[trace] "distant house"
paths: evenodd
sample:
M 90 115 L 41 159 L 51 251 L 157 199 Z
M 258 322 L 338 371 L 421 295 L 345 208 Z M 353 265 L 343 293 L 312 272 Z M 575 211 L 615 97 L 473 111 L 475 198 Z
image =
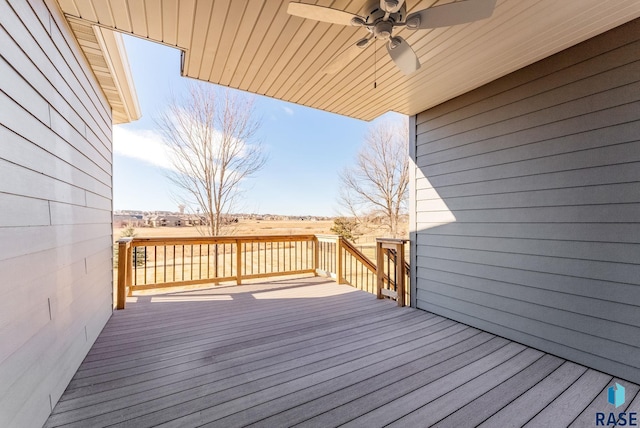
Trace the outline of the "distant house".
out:
M 163 216 L 156 215 L 153 215 L 145 217 L 144 222 L 145 225 L 151 227 L 157 227 L 166 226 L 166 218 Z
M 146 223 L 141 216 L 121 214 L 114 214 L 113 219 L 113 223 L 114 227 L 122 227 L 129 226 L 138 227 L 142 226 Z
M 204 216 L 192 215 L 166 214 L 168 215 L 151 215 L 144 217 L 142 224 L 149 227 L 177 227 L 198 226 L 206 224 Z
M 181 216 L 177 215 L 168 215 L 163 217 L 164 221 L 163 227 L 164 226 L 174 227 L 185 226 L 185 221 Z
M 196 215 L 188 215 L 182 217 L 185 226 L 198 226 L 203 225 L 207 222 L 205 222 L 203 217 Z

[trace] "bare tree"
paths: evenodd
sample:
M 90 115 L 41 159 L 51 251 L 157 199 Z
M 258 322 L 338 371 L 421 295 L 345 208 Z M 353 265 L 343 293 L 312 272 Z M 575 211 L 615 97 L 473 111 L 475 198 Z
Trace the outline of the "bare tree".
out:
M 161 129 L 165 142 L 168 146 L 174 170 L 168 173 L 169 179 L 188 195 L 187 205 L 195 205 L 207 221 L 207 234 L 216 236 L 221 234 L 225 218 L 234 208 L 241 190 L 241 183 L 263 167 L 266 160 L 260 142 L 255 139 L 260 124 L 256 117 L 252 99 L 205 83 L 193 83 L 188 88 L 187 94 L 181 97 L 173 97 L 166 111 L 159 116 L 156 121 Z
M 393 237 L 397 237 L 399 218 L 405 212 L 408 193 L 409 175 L 408 142 L 408 123 L 400 123 L 382 122 L 372 126 L 366 134 L 364 144 L 358 153 L 355 165 L 347 168 L 340 174 L 341 188 L 340 203 L 359 219 L 364 215 L 372 215 L 382 217 L 385 224 Z

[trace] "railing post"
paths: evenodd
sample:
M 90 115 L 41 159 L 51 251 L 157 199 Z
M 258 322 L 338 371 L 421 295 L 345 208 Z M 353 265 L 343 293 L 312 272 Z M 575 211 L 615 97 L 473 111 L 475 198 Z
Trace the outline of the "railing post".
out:
M 133 251 L 136 249 L 133 245 L 133 238 L 130 243 L 127 247 L 126 255 L 127 259 L 126 264 L 127 262 L 126 277 L 126 282 L 125 287 L 126 285 L 128 291 L 127 296 L 132 297 L 132 283 L 133 285 L 132 277 L 134 268 L 133 263 Z
M 319 269 L 320 245 L 319 240 L 317 236 L 314 236 L 313 245 L 313 267 L 315 272 L 315 276 L 319 276 L 318 269 Z
M 343 244 L 342 246 L 343 238 L 339 235 L 336 240 L 336 283 L 341 284 L 345 283 L 343 275 L 343 263 L 342 250 Z
M 242 281 L 242 242 L 240 239 L 236 239 L 236 277 L 237 285 L 241 285 Z
M 131 271 L 131 246 L 132 238 L 121 238 L 118 242 L 118 271 L 116 305 L 116 309 L 120 310 L 125 309 L 125 305 L 127 292 L 126 287 L 130 285 Z
M 384 264 L 383 253 L 383 249 L 382 242 L 378 241 L 376 243 L 376 274 L 377 294 L 377 298 L 382 300 L 383 296 L 382 291 L 384 287 L 384 269 L 383 262 Z
M 405 269 L 404 246 L 404 240 L 396 245 L 396 261 L 395 265 L 396 273 L 396 280 L 397 304 L 401 307 L 405 306 Z

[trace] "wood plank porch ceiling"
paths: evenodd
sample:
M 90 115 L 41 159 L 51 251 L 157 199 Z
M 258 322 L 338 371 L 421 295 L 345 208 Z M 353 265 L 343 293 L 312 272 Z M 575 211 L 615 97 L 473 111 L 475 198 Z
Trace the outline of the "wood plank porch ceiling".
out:
M 494 14 L 490 19 L 453 27 L 413 32 L 404 29 L 397 33 L 412 45 L 423 67 L 409 77 L 402 75 L 389 59 L 383 42 L 370 47 L 346 68 L 334 75 L 324 75 L 320 70 L 332 57 L 364 36 L 366 30 L 322 23 L 290 16 L 286 12 L 288 1 L 258 0 L 58 0 L 66 16 L 177 47 L 184 51 L 183 75 L 360 119 L 371 120 L 388 111 L 413 115 L 557 52 L 640 16 L 640 3 L 636 0 L 499 0 Z M 360 0 L 320 0 L 307 2 L 358 13 L 364 2 Z M 409 12 L 450 1 L 444 0 L 407 0 Z
M 430 313 L 376 300 L 374 295 L 318 278 L 294 280 L 140 297 L 123 311 L 115 312 L 79 369 L 45 426 L 100 426 L 165 427 L 218 426 L 222 427 L 347 426 L 361 427 L 462 426 L 595 426 L 595 412 L 640 412 L 639 386 Z M 607 387 L 618 381 L 626 388 L 626 403 L 616 409 L 607 402 Z

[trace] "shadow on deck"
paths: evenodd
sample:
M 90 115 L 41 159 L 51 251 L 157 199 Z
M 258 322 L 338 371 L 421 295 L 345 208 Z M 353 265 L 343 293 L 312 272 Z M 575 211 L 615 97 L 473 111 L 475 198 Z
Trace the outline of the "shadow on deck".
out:
M 372 295 L 318 277 L 131 298 L 125 311 L 115 311 L 45 425 L 93 427 L 115 425 L 136 427 L 163 426 L 186 427 L 203 425 L 224 427 L 247 426 L 279 427 L 295 425 L 325 427 L 342 425 L 364 427 L 387 426 L 499 427 L 516 426 L 595 426 L 596 412 L 640 411 L 639 387 L 585 367 L 429 313 L 378 300 Z M 617 408 L 607 403 L 607 388 L 617 381 L 626 387 L 626 404 Z

